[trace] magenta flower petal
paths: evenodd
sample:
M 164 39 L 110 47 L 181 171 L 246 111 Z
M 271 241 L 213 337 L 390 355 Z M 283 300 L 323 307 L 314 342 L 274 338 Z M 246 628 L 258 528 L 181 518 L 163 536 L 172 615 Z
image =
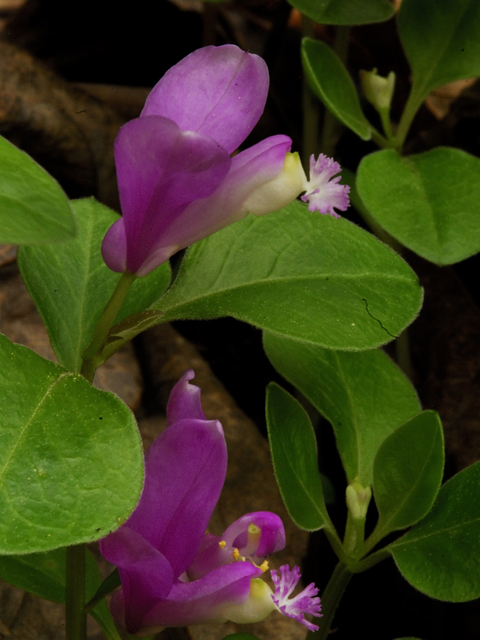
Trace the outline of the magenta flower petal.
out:
M 184 419 L 170 426 L 158 437 L 147 452 L 145 463 L 145 486 L 139 503 L 126 525 L 141 534 L 170 561 L 175 578 L 185 571 L 195 556 L 224 483 L 227 457 L 224 436 L 219 422 Z
M 156 246 L 152 253 L 152 261 L 157 263 L 158 257 L 169 247 L 177 243 L 179 248 L 183 248 L 221 229 L 246 216 L 249 211 L 244 208 L 244 203 L 253 192 L 282 172 L 286 154 L 291 146 L 291 139 L 280 134 L 266 139 L 233 157 L 230 171 L 218 189 L 209 197 L 192 202 L 170 225 L 159 238 Z M 281 207 L 283 203 L 278 206 L 272 205 L 272 211 Z M 299 186 L 297 196 L 301 191 L 303 186 Z
M 167 597 L 171 590 L 174 580 L 173 571 L 170 562 L 141 535 L 127 526 L 123 526 L 99 542 L 100 551 L 107 560 L 117 566 L 122 583 L 123 601 L 127 603 L 125 621 L 127 628 L 140 628 L 144 616 L 157 601 Z
M 243 516 L 235 522 L 219 537 L 208 534 L 204 536 L 197 555 L 187 571 L 189 578 L 196 580 L 215 568 L 230 563 L 238 558 L 242 558 L 259 565 L 268 556 L 284 548 L 285 544 L 285 533 L 282 521 L 276 514 L 269 512 L 254 512 Z
M 119 264 L 125 264 L 131 273 L 139 273 L 154 244 L 181 212 L 194 200 L 208 196 L 218 187 L 228 173 L 231 162 L 227 152 L 213 140 L 192 132 L 182 132 L 172 120 L 156 116 L 131 120 L 120 130 L 115 143 L 115 155 L 126 242 L 118 243 L 118 234 L 107 233 L 101 250 L 107 265 L 112 269 Z M 170 255 L 180 248 L 173 247 Z
M 208 46 L 193 52 L 169 70 L 157 84 L 148 97 L 141 116 L 158 115 L 174 120 L 182 131 L 193 131 L 209 137 L 216 141 L 231 154 L 242 143 L 252 130 L 263 112 L 267 96 L 269 80 L 266 64 L 260 57 L 245 52 L 233 45 L 225 45 L 220 47 Z
M 180 420 L 191 418 L 201 420 L 206 420 L 201 404 L 201 389 L 195 385 L 189 384 L 189 381 L 195 377 L 193 370 L 188 370 L 176 384 L 173 388 L 170 394 L 166 412 L 168 424 L 172 424 Z

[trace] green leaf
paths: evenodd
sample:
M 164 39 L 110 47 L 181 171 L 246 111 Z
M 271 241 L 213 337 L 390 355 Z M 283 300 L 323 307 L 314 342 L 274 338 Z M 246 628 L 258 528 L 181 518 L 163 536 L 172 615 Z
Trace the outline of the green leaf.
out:
M 442 425 L 437 413 L 433 411 L 424 411 L 397 429 L 385 439 L 379 449 L 374 462 L 373 485 L 376 505 L 379 512 L 379 520 L 373 536 L 379 540 L 392 531 L 409 527 L 425 517 L 430 510 L 438 493 L 443 476 L 444 458 L 444 449 Z
M 284 502 L 291 518 L 302 529 L 311 531 L 330 526 L 323 495 L 322 483 L 318 468 L 316 439 L 309 417 L 299 403 L 289 394 L 276 384 L 272 383 L 267 386 L 266 406 L 267 427 L 275 476 Z
M 476 0 L 403 0 L 398 16 L 398 27 L 400 38 L 411 67 L 413 76 L 412 95 L 413 101 L 418 104 L 435 88 L 443 84 L 460 79 L 475 77 L 480 75 L 480 3 Z
M 250 216 L 194 245 L 187 251 L 176 282 L 163 298 L 151 308 L 165 312 L 164 320 L 231 316 L 278 334 L 336 349 L 358 350 L 372 348 L 389 341 L 414 319 L 422 302 L 422 292 L 415 274 L 399 256 L 368 233 L 346 220 L 310 213 L 305 205 L 296 201 L 276 213 L 260 217 Z
M 363 114 L 355 87 L 348 72 L 339 58 L 325 43 L 305 37 L 302 41 L 302 61 L 304 70 L 311 89 L 315 94 L 325 105 L 343 124 L 351 129 L 363 140 L 371 139 L 372 126 Z
M 29 156 L 0 136 L 0 242 L 18 244 L 38 244 L 68 240 L 75 235 L 75 222 L 69 202 L 64 192 L 55 180 Z
M 124 403 L 113 394 L 95 389 L 82 376 L 70 374 L 61 367 L 45 360 L 25 347 L 13 344 L 5 336 L 0 336 L 0 404 L 2 412 L 0 468 L 0 554 L 30 553 L 99 539 L 122 524 L 134 509 L 142 489 L 143 475 L 143 458 L 140 438 L 134 417 Z
M 233 633 L 235 634 L 230 634 L 223 639 L 225 640 L 259 640 L 257 637 L 251 634 L 245 633 Z
M 101 253 L 101 245 L 107 229 L 118 219 L 118 215 L 92 198 L 73 201 L 78 223 L 78 234 L 75 239 L 57 246 L 22 247 L 19 252 L 19 267 L 28 290 L 35 302 L 47 327 L 52 345 L 59 362 L 72 372 L 79 372 L 82 364 L 82 352 L 90 341 L 94 329 L 120 278 L 120 274 L 112 272 L 104 263 Z M 134 283 L 116 320 L 122 321 L 129 316 L 141 312 L 162 296 L 170 281 L 170 266 L 166 262 L 144 278 L 138 278 Z
M 383 150 L 364 157 L 358 169 L 357 186 L 360 197 L 376 221 L 393 237 L 417 254 L 438 265 L 453 264 L 473 255 L 480 251 L 480 218 L 478 214 L 478 204 L 480 200 L 480 159 L 457 149 L 441 147 L 415 156 L 401 157 L 393 150 Z
M 316 22 L 322 24 L 347 25 L 357 25 L 384 22 L 393 16 L 394 12 L 394 6 L 387 0 L 363 0 L 359 3 L 358 0 L 288 0 L 291 5 Z
M 398 367 L 380 350 L 357 353 L 334 351 L 265 333 L 264 346 L 266 353 L 272 364 L 283 377 L 295 386 L 332 425 L 335 433 L 337 445 L 349 483 L 357 477 L 363 486 L 371 486 L 373 477 L 373 461 L 382 442 L 398 427 L 417 414 L 421 410 L 414 388 Z
M 6 556 L 0 556 L 0 575 L 2 579 L 13 585 L 42 598 L 61 603 L 65 603 L 66 551 L 64 547 L 46 552 L 30 554 Z M 94 607 L 90 613 L 97 621 L 107 636 L 108 640 L 121 640 L 105 600 Z M 97 564 L 91 552 L 86 549 L 86 598 L 88 599 L 93 596 L 101 583 L 101 578 Z
M 427 516 L 402 537 L 386 547 L 393 556 L 398 568 L 407 581 L 420 591 L 436 599 L 455 602 L 463 602 L 480 597 L 480 463 L 478 462 L 459 473 L 442 486 L 432 509 Z

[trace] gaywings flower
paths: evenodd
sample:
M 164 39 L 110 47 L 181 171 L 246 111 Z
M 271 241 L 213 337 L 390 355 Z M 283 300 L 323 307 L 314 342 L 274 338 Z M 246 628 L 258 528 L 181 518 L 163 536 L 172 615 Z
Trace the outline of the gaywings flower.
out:
M 218 421 L 206 419 L 202 411 L 199 388 L 188 383 L 194 376 L 193 371 L 187 371 L 172 390 L 167 408 L 168 427 L 152 444 L 145 458 L 145 483 L 140 501 L 132 515 L 119 529 L 100 541 L 100 549 L 105 558 L 118 566 L 122 588 L 112 597 L 111 606 L 113 616 L 131 632 L 144 637 L 165 627 L 231 621 L 241 623 L 261 621 L 275 609 L 313 629 L 318 628 L 303 618 L 305 612 L 320 616 L 320 601 L 313 583 L 293 599 L 288 599 L 300 577 L 299 569 L 289 570 L 288 566 L 281 567 L 280 576 L 272 570 L 275 592 L 260 578 L 267 569 L 265 557 L 285 547 L 285 535 L 282 522 L 278 516 L 269 512 L 257 512 L 246 514 L 226 529 L 220 538 L 204 532 L 222 489 L 226 474 L 227 454 L 222 426 Z
M 231 157 L 252 130 L 263 112 L 268 92 L 269 79 L 266 64 L 260 57 L 245 52 L 232 44 L 218 47 L 210 46 L 193 52 L 169 70 L 149 94 L 140 117 L 130 121 L 122 127 L 115 142 L 115 156 L 120 198 L 123 216 L 109 229 L 103 241 L 102 252 L 106 264 L 114 271 L 145 276 L 179 250 L 212 234 L 251 213 L 261 215 L 275 211 L 289 203 L 304 191 L 315 193 L 319 211 L 333 213 L 333 206 L 344 211 L 348 205 L 348 187 L 337 184 L 338 178 L 329 185 L 328 197 L 321 197 L 328 179 L 340 171 L 340 167 L 324 180 L 319 178 L 320 167 L 314 168 L 313 182 L 308 182 L 297 154 L 289 154 L 292 140 L 284 135 L 275 135 Z

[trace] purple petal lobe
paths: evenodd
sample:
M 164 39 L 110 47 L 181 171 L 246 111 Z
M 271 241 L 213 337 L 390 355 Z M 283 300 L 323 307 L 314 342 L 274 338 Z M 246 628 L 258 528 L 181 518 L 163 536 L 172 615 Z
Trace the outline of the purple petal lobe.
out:
M 102 255 L 105 262 L 109 268 L 113 271 L 121 273 L 127 270 L 127 245 L 124 222 L 122 217 L 110 227 L 105 236 L 102 245 Z
M 165 231 L 157 244 L 158 249 L 177 243 L 182 249 L 245 217 L 250 211 L 243 205 L 251 193 L 282 172 L 286 154 L 291 146 L 291 139 L 280 134 L 266 139 L 233 157 L 230 171 L 221 185 L 213 194 L 206 198 L 198 200 L 189 205 Z
M 238 548 L 241 554 L 259 558 L 263 558 L 285 547 L 285 533 L 282 521 L 276 514 L 269 512 L 254 512 L 243 516 L 231 525 L 223 534 L 223 538 L 229 546 Z M 255 527 L 260 530 L 258 536 L 254 536 L 249 532 L 249 528 L 254 529 Z
M 167 597 L 172 587 L 174 577 L 170 562 L 142 536 L 127 526 L 124 526 L 100 541 L 100 549 L 104 558 L 117 565 L 122 583 L 123 599 L 125 603 L 125 624 L 132 633 L 136 632 L 142 625 L 142 618 L 158 599 Z
M 151 116 L 130 121 L 122 127 L 115 142 L 115 157 L 127 247 L 127 269 L 133 273 L 138 273 L 158 240 L 188 205 L 198 198 L 204 198 L 214 192 L 228 173 L 231 162 L 227 152 L 213 140 L 197 133 L 182 132 L 172 120 Z M 107 235 L 104 242 L 104 250 L 109 257 L 114 253 L 113 238 Z
M 145 463 L 145 485 L 139 504 L 127 522 L 128 527 L 138 532 L 170 561 L 176 579 L 186 570 L 196 555 L 210 517 L 217 502 L 225 479 L 227 458 L 224 436 L 218 422 L 192 419 L 184 419 L 168 427 L 153 443 L 147 453 Z
M 229 605 L 242 603 L 248 598 L 251 579 L 259 576 L 262 572 L 249 562 L 239 562 L 234 564 L 220 567 L 199 580 L 192 582 L 177 582 L 172 588 L 167 600 L 160 600 L 148 613 L 144 618 L 142 626 L 148 630 L 161 626 L 180 626 L 213 622 L 223 622 L 227 619 L 222 615 L 223 609 Z
M 201 404 L 201 391 L 199 387 L 188 383 L 195 377 L 193 370 L 188 370 L 176 384 L 173 388 L 170 394 L 167 406 L 167 420 L 170 425 L 180 420 L 188 418 L 202 420 L 206 420 Z
M 195 131 L 216 141 L 231 154 L 242 143 L 258 121 L 263 111 L 267 97 L 269 78 L 265 62 L 257 56 L 245 52 L 232 44 L 218 47 L 205 47 L 193 52 L 169 70 L 157 84 L 148 97 L 141 116 L 159 115 L 175 121 L 182 131 Z
M 317 595 L 318 591 L 313 582 L 308 586 L 299 594 L 291 599 L 289 599 L 301 576 L 299 568 L 295 566 L 293 570 L 289 569 L 288 565 L 284 565 L 280 567 L 280 577 L 275 569 L 271 571 L 271 576 L 275 586 L 275 591 L 272 598 L 281 613 L 296 620 L 305 626 L 311 631 L 317 631 L 319 627 L 311 623 L 303 617 L 305 613 L 318 617 L 322 617 L 320 599 Z

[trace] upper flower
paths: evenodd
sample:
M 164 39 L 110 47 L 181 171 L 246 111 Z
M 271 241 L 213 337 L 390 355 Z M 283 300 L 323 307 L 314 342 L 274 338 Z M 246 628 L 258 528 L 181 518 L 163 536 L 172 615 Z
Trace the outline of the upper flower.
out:
M 200 240 L 251 213 L 261 215 L 274 211 L 286 205 L 310 187 L 297 156 L 290 155 L 291 139 L 283 135 L 272 136 L 231 158 L 232 154 L 253 129 L 264 109 L 268 91 L 268 71 L 264 61 L 257 56 L 244 52 L 233 44 L 219 47 L 206 47 L 193 52 L 168 71 L 151 92 L 140 116 L 122 127 L 115 142 L 115 156 L 120 197 L 123 216 L 108 231 L 103 241 L 102 252 L 106 263 L 113 271 L 128 271 L 140 276 L 146 275 L 180 249 Z M 348 193 L 347 188 L 336 185 L 336 189 Z
M 272 570 L 272 578 L 276 587 L 274 594 L 260 577 L 268 567 L 264 557 L 285 547 L 285 535 L 281 519 L 273 513 L 259 512 L 247 514 L 234 523 L 219 538 L 204 532 L 218 499 L 225 479 L 227 457 L 225 441 L 221 424 L 217 421 L 208 421 L 202 412 L 199 388 L 189 384 L 194 374 L 189 370 L 172 390 L 167 408 L 168 427 L 152 444 L 145 458 L 145 484 L 139 504 L 125 524 L 100 542 L 100 550 L 106 559 L 117 565 L 123 588 L 112 597 L 111 607 L 115 618 L 124 625 L 131 634 L 148 635 L 165 626 L 179 626 L 212 622 L 255 622 L 263 619 L 272 611 L 276 609 L 312 628 L 317 628 L 303 618 L 304 611 L 319 616 L 320 602 L 313 584 L 293 599 L 288 599 L 300 576 L 297 567 L 291 574 L 288 567 L 282 567 L 280 579 Z

